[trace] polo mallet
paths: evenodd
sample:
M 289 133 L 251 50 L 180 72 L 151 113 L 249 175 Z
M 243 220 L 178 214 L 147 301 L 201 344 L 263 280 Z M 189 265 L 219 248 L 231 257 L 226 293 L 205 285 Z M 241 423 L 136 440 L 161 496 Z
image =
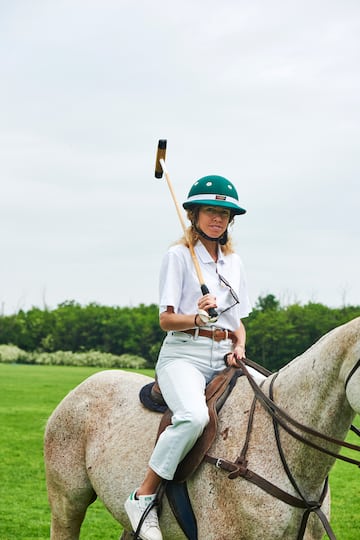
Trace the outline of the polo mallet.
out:
M 167 183 L 169 189 L 174 202 L 179 219 L 185 236 L 187 238 L 187 231 L 182 212 L 175 195 L 166 165 L 165 160 L 167 140 L 161 139 L 158 144 L 158 148 L 156 157 L 155 172 L 155 178 L 162 178 L 164 173 Z M 209 293 L 209 289 L 204 282 L 204 279 L 192 244 L 188 242 L 191 256 L 196 272 L 202 294 L 205 295 Z M 216 322 L 218 315 L 214 308 L 211 308 L 207 311 L 210 317 L 209 322 Z

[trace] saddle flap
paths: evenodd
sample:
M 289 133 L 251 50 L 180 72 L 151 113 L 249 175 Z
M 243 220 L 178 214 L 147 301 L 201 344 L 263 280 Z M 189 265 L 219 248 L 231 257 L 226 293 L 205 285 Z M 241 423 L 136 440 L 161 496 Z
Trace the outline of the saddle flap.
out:
M 209 412 L 209 422 L 201 435 L 191 450 L 184 458 L 178 466 L 174 478 L 175 482 L 184 482 L 198 467 L 203 460 L 204 456 L 211 446 L 216 436 L 218 423 L 218 419 L 217 412 L 223 404 L 230 393 L 237 379 L 243 373 L 237 368 L 231 367 L 227 367 L 208 384 L 205 392 L 206 400 Z M 163 415 L 160 422 L 156 440 L 171 422 L 172 413 L 168 408 Z

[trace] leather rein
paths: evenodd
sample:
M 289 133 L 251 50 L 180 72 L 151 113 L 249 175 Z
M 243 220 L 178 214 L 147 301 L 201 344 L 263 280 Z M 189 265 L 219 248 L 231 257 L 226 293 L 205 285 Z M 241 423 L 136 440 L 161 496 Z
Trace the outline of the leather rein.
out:
M 360 446 L 349 443 L 330 437 L 302 424 L 291 417 L 285 411 L 275 404 L 273 397 L 273 385 L 279 373 L 275 373 L 270 383 L 269 396 L 266 395 L 247 370 L 246 364 L 253 365 L 255 364 L 247 359 L 238 361 L 239 366 L 247 378 L 250 385 L 254 392 L 254 396 L 250 411 L 245 441 L 239 457 L 233 462 L 206 454 L 204 460 L 229 473 L 228 478 L 234 479 L 240 476 L 256 485 L 266 492 L 291 506 L 304 509 L 302 520 L 296 540 L 302 540 L 304 536 L 308 519 L 312 512 L 316 513 L 321 521 L 330 540 L 337 540 L 327 518 L 321 509 L 322 504 L 328 491 L 328 477 L 325 481 L 323 489 L 318 501 L 307 500 L 296 482 L 287 463 L 281 444 L 279 430 L 279 425 L 293 437 L 303 443 L 321 452 L 346 462 L 354 464 L 360 467 L 360 461 L 336 453 L 306 438 L 303 433 L 341 447 L 360 452 Z M 246 459 L 253 423 L 255 408 L 257 400 L 272 417 L 277 447 L 285 471 L 298 496 L 291 495 L 248 468 Z M 360 366 L 360 358 L 348 375 L 345 384 L 345 389 L 353 375 Z M 360 431 L 351 425 L 353 431 L 360 436 Z

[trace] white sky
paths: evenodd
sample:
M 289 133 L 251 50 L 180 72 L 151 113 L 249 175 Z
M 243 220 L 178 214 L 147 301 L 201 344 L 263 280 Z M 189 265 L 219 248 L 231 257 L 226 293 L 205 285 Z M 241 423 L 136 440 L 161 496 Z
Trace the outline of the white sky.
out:
M 34 306 L 54 308 L 64 300 L 126 306 L 158 302 L 158 274 L 161 258 L 170 243 L 181 235 L 181 228 L 165 181 L 154 179 L 154 163 L 158 138 L 168 138 L 167 164 L 177 197 L 182 203 L 194 180 L 209 173 L 226 176 L 237 186 L 241 203 L 249 212 L 237 219 L 233 233 L 236 247 L 245 262 L 253 303 L 259 295 L 274 294 L 284 303 L 318 301 L 330 306 L 360 305 L 359 263 L 360 7 L 358 0 L 220 0 L 184 0 L 180 2 L 111 0 L 0 0 L 0 300 L 2 312 L 9 313 Z

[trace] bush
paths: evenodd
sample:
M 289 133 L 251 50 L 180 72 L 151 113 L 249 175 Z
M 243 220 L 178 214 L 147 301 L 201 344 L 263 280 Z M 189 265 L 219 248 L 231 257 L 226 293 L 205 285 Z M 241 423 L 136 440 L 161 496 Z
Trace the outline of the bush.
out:
M 142 304 L 136 307 L 110 307 L 93 304 L 82 306 L 73 301 L 66 301 L 53 310 L 34 308 L 26 312 L 24 310 L 10 316 L 0 315 L 0 343 L 6 344 L 10 343 L 22 350 L 20 354 L 7 352 L 1 362 L 19 362 L 64 365 L 91 366 L 108 368 L 117 367 L 140 369 L 144 366 L 154 368 L 165 334 L 159 324 L 159 308 L 154 304 L 147 306 Z M 318 303 L 310 302 L 306 305 L 294 304 L 283 307 L 273 294 L 259 298 L 250 316 L 244 321 L 247 333 L 247 355 L 273 372 L 277 370 L 310 347 L 314 342 L 331 329 L 360 315 L 360 306 L 344 306 L 340 308 L 330 308 Z
M 63 365 L 70 366 L 93 367 L 100 367 L 105 369 L 114 368 L 126 368 L 141 369 L 147 366 L 146 360 L 140 357 L 133 355 L 114 355 L 110 353 L 104 353 L 93 350 L 91 351 L 74 353 L 70 351 L 58 351 L 51 353 L 33 353 L 33 363 L 41 365 Z
M 142 369 L 148 367 L 146 360 L 139 356 L 127 354 L 120 355 L 116 355 L 109 353 L 103 353 L 95 350 L 84 352 L 58 351 L 50 353 L 43 352 L 41 353 L 27 353 L 14 345 L 0 345 L 0 362 L 7 363 L 20 363 L 25 364 L 48 365 L 80 366 L 83 367 L 98 367 L 106 369 L 113 368 L 119 368 Z
M 18 347 L 14 345 L 10 344 L 4 344 L 0 346 L 0 362 L 5 363 L 26 363 L 27 358 L 30 355 Z

